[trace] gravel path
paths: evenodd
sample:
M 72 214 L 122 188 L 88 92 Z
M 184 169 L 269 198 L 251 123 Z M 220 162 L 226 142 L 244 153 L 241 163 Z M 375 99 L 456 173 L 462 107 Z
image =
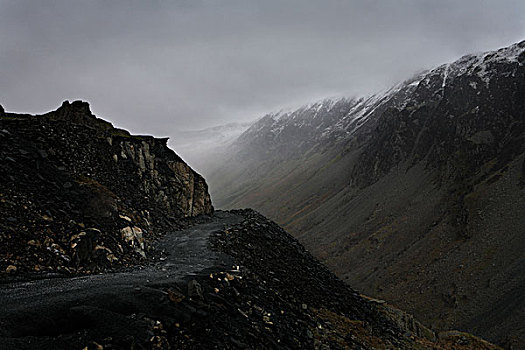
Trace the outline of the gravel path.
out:
M 162 313 L 163 304 L 158 299 L 166 294 L 161 286 L 177 285 L 204 270 L 225 264 L 224 258 L 209 249 L 208 238 L 210 234 L 239 222 L 242 218 L 236 215 L 218 211 L 209 222 L 199 224 L 182 231 L 173 232 L 168 234 L 156 244 L 156 249 L 163 252 L 160 259 L 146 267 L 137 268 L 131 271 L 69 278 L 53 278 L 4 284 L 0 286 L 0 349 L 23 348 L 33 348 L 35 341 L 44 348 L 60 346 L 60 339 L 54 339 L 58 334 L 67 333 L 82 343 L 82 337 L 77 331 L 89 327 L 91 333 L 113 333 L 102 328 L 112 329 L 117 326 L 118 317 L 114 314 L 138 314 L 156 309 Z M 74 340 L 60 336 L 69 342 Z

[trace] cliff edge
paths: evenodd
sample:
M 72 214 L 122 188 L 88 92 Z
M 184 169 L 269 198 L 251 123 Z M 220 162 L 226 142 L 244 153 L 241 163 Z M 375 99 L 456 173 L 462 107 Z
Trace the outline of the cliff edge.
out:
M 148 253 L 150 241 L 164 231 L 174 228 L 180 228 L 186 218 L 212 213 L 213 209 L 205 180 L 193 170 L 166 145 L 167 139 L 134 135 L 94 116 L 86 102 L 78 101 L 72 102 L 66 101 L 57 110 L 41 115 L 7 113 L 0 107 L 0 211 L 3 217 L 0 221 L 0 271 L 8 275 L 16 275 L 21 272 L 43 273 L 56 272 L 74 273 L 99 271 L 115 265 L 132 265 L 144 259 Z

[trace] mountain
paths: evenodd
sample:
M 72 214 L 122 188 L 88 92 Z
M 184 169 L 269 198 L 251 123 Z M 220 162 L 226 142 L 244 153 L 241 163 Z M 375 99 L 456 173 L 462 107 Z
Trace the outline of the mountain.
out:
M 424 326 L 411 316 L 379 300 L 363 296 L 339 279 L 302 247 L 300 243 L 276 224 L 253 210 L 214 211 L 203 179 L 166 146 L 167 140 L 130 134 L 92 115 L 87 102 L 65 102 L 55 111 L 37 116 L 0 112 L 0 243 L 0 298 L 0 349 L 262 349 L 368 349 L 373 348 L 495 350 L 500 348 L 465 332 L 436 332 Z
M 333 271 L 351 285 L 367 294 L 382 298 L 411 313 L 435 329 L 454 328 L 466 330 L 500 343 L 525 348 L 525 302 L 521 296 L 525 290 L 525 234 L 525 41 L 495 51 L 467 55 L 454 62 L 423 72 L 388 90 L 369 97 L 327 100 L 309 105 L 292 112 L 268 114 L 254 124 L 224 151 L 221 165 L 204 169 L 215 205 L 220 208 L 252 207 L 281 224 Z

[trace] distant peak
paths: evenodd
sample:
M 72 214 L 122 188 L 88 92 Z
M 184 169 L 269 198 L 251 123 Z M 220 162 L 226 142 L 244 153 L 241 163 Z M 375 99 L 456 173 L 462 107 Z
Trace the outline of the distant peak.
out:
M 71 112 L 72 111 L 77 112 L 84 113 L 88 115 L 92 115 L 89 103 L 84 101 L 78 100 L 74 101 L 70 104 L 69 100 L 65 100 L 62 104 L 57 111 L 58 112 L 62 110 L 63 111 L 67 111 Z

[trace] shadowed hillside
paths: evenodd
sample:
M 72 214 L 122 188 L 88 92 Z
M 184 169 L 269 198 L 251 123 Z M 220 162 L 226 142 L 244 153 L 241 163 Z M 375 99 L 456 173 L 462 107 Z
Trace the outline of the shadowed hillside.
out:
M 183 219 L 201 214 L 210 214 L 213 210 L 205 181 L 166 146 L 167 139 L 157 139 L 150 136 L 130 135 L 127 131 L 115 128 L 109 123 L 92 115 L 87 103 L 79 101 L 71 103 L 66 101 L 55 111 L 36 116 L 1 112 L 0 117 L 0 140 L 2 144 L 0 151 L 0 212 L 2 216 L 0 223 L 0 271 L 13 275 L 30 272 L 39 274 L 53 272 L 73 273 L 80 272 L 94 272 L 115 266 L 133 264 L 148 256 L 149 242 L 167 229 L 180 227 Z
M 287 113 L 270 114 L 261 119 L 237 139 L 224 153 L 224 165 L 206 170 L 215 204 L 220 208 L 253 207 L 278 222 L 291 232 L 311 251 L 351 285 L 409 311 L 436 328 L 450 327 L 467 330 L 504 344 L 524 343 L 525 304 L 520 296 L 525 289 L 525 261 L 522 253 L 525 247 L 525 41 L 495 51 L 465 56 L 456 61 L 419 74 L 387 91 L 365 98 L 322 101 Z

